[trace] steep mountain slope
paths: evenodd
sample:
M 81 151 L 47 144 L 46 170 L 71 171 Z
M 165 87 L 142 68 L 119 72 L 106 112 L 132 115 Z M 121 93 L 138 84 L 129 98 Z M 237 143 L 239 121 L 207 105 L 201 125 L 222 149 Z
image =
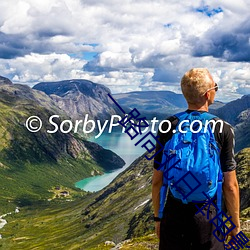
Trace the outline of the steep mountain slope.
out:
M 237 152 L 243 148 L 250 147 L 250 108 L 248 108 L 240 113 L 237 118 L 236 123 L 237 121 L 237 125 L 235 126 L 236 144 L 235 148 L 236 152 Z
M 8 210 L 9 206 L 14 206 L 28 200 L 32 203 L 40 199 L 50 198 L 53 195 L 48 192 L 53 186 L 64 186 L 74 188 L 74 183 L 93 174 L 99 174 L 106 171 L 122 167 L 125 163 L 120 157 L 108 150 L 104 149 L 95 143 L 87 142 L 82 138 L 76 137 L 69 133 L 63 133 L 59 131 L 53 134 L 47 133 L 47 130 L 53 130 L 54 128 L 48 121 L 50 116 L 56 114 L 61 116 L 55 121 L 57 125 L 60 125 L 63 119 L 68 118 L 64 112 L 58 109 L 50 97 L 39 91 L 33 90 L 27 86 L 12 84 L 0 84 L 0 181 L 3 192 L 0 198 L 0 212 Z M 31 116 L 39 116 L 43 123 L 42 129 L 38 133 L 33 133 L 27 130 L 25 126 L 26 119 Z M 34 123 L 33 126 L 38 124 Z
M 237 152 L 242 149 L 250 146 L 250 118 L 249 114 L 250 106 L 250 95 L 246 95 L 241 98 L 228 103 L 222 107 L 216 110 L 214 110 L 211 112 L 228 122 L 233 126 L 234 126 L 236 143 L 235 150 Z
M 87 114 L 89 115 L 89 119 L 101 120 L 102 121 L 108 119 L 113 114 L 121 114 L 121 112 L 109 98 L 107 94 L 111 91 L 103 85 L 94 83 L 87 80 L 74 79 L 72 80 L 68 80 L 56 82 L 43 82 L 39 83 L 32 88 L 38 90 L 45 92 L 48 95 L 56 102 L 58 106 L 68 114 L 68 116 L 74 119 L 81 119 Z
M 96 227 L 102 228 L 100 235 L 96 235 L 93 241 L 94 242 L 100 243 L 102 238 L 106 240 L 111 240 L 117 243 L 117 230 L 119 230 L 119 236 L 125 239 L 141 236 L 145 234 L 153 231 L 152 215 L 153 213 L 152 207 L 151 192 L 152 168 L 152 161 L 145 160 L 145 157 L 141 156 L 124 172 L 117 177 L 112 183 L 103 190 L 100 193 L 90 205 L 84 208 L 83 215 L 83 222 L 92 229 Z M 249 199 L 250 195 L 249 183 L 250 177 L 250 147 L 239 152 L 236 156 L 238 167 L 239 182 L 241 191 L 241 211 L 250 207 Z M 105 237 L 106 235 L 112 233 L 112 237 Z M 110 227 L 106 227 L 106 223 L 111 223 Z M 92 245 L 92 242 L 85 246 Z M 108 233 L 106 228 L 109 228 Z M 119 228 L 121 225 L 123 229 Z

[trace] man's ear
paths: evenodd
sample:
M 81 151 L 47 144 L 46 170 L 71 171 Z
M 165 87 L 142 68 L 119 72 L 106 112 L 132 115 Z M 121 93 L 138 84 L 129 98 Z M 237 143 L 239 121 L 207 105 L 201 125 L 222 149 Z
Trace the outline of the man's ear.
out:
M 204 96 L 207 101 L 210 97 L 210 93 L 208 92 L 207 91 L 204 95 Z

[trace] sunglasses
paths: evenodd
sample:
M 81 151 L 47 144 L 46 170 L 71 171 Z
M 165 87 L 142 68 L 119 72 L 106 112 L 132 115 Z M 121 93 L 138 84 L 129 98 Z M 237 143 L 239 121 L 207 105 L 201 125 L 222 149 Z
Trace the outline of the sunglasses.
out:
M 218 91 L 218 87 L 219 88 L 217 83 L 215 83 L 215 86 L 206 90 L 206 92 L 202 95 L 204 95 L 209 91 L 215 89 L 216 93 Z

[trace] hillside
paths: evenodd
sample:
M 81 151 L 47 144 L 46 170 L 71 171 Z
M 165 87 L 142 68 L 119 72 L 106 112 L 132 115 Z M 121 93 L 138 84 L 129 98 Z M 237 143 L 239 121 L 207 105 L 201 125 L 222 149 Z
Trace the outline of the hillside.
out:
M 250 106 L 249 108 L 241 112 L 238 116 L 236 120 L 237 124 L 235 127 L 236 144 L 235 148 L 236 152 L 242 149 L 243 148 L 250 147 Z
M 149 119 L 156 117 L 159 119 L 163 119 L 170 115 L 186 108 L 187 107 L 186 102 L 182 95 L 169 91 L 138 91 L 136 92 L 131 92 L 127 93 L 115 94 L 113 96 L 118 102 L 122 106 L 130 109 L 137 108 L 140 113 L 145 116 Z
M 2 235 L 2 246 L 6 249 L 21 249 L 30 250 L 35 248 L 40 249 L 67 250 L 70 249 L 88 249 L 108 240 L 111 240 L 117 243 L 130 236 L 142 234 L 147 231 L 152 231 L 154 226 L 151 219 L 151 202 L 150 198 L 151 194 L 151 162 L 147 161 L 144 157 L 139 157 L 125 172 L 121 174 L 107 187 L 103 190 L 95 193 L 85 194 L 83 198 L 76 198 L 72 201 L 68 202 L 61 200 L 56 200 L 38 205 L 21 208 L 20 213 L 6 217 L 8 223 L 0 232 Z M 134 224 L 136 218 L 141 217 L 139 229 Z M 144 220 L 146 222 L 145 227 L 141 224 Z M 133 225 L 130 229 L 130 224 Z
M 53 130 L 54 127 L 48 122 L 48 118 L 52 115 L 57 114 L 61 117 L 55 122 L 59 125 L 64 118 L 68 118 L 66 114 L 56 106 L 49 96 L 39 91 L 33 90 L 27 86 L 23 85 L 9 84 L 0 84 L 0 179 L 2 194 L 0 198 L 0 214 L 18 205 L 31 204 L 49 198 L 53 195 L 49 191 L 54 186 L 62 186 L 74 189 L 74 183 L 84 178 L 118 168 L 122 167 L 125 163 L 120 157 L 109 150 L 104 149 L 97 144 L 85 141 L 83 137 L 76 137 L 69 133 L 68 134 L 60 132 L 50 134 L 45 131 L 48 129 Z M 29 132 L 25 126 L 25 122 L 27 118 L 34 115 L 38 115 L 43 122 L 43 128 L 37 133 Z
M 115 180 L 105 188 L 98 192 L 86 195 L 80 200 L 78 199 L 71 202 L 62 202 L 57 204 L 56 201 L 49 204 L 43 204 L 43 207 L 24 208 L 22 212 L 9 218 L 9 222 L 4 228 L 2 232 L 3 237 L 2 241 L 4 246 L 12 247 L 15 249 L 46 249 L 60 250 L 77 249 L 85 249 L 98 250 L 111 249 L 112 247 L 105 246 L 104 241 L 112 241 L 118 244 L 116 249 L 155 249 L 157 245 L 157 240 L 155 236 L 144 236 L 154 231 L 154 223 L 152 219 L 151 183 L 152 171 L 152 162 L 147 160 L 142 156 L 135 161 L 131 165 L 126 171 L 117 176 Z M 241 191 L 241 200 L 242 208 L 249 209 L 249 184 L 250 148 L 241 151 L 236 157 L 238 164 L 238 172 Z M 18 229 L 13 236 L 13 228 Z M 124 240 L 133 238 L 131 240 L 123 242 Z
M 237 169 L 237 176 L 239 183 L 240 188 L 241 206 L 241 210 L 248 209 L 250 209 L 250 148 L 246 148 L 242 150 L 236 155 Z M 249 211 L 248 217 L 250 217 L 250 213 Z
M 100 120 L 103 121 L 110 118 L 111 115 L 116 114 L 121 114 L 121 112 L 109 98 L 107 93 L 111 93 L 109 89 L 103 85 L 94 83 L 90 81 L 86 80 L 76 79 L 68 80 L 56 82 L 43 82 L 39 83 L 32 88 L 43 92 L 50 96 L 59 108 L 65 111 L 68 116 L 74 119 L 83 119 L 86 114 L 88 114 L 90 119 Z

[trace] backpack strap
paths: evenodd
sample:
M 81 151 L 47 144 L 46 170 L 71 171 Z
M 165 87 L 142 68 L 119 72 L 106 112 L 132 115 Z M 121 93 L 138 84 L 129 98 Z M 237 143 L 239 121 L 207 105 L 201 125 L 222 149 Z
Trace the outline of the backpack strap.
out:
M 168 195 L 169 189 L 168 182 L 167 177 L 166 179 L 163 175 L 163 184 L 160 190 L 160 205 L 158 213 L 158 217 L 161 218 L 163 218 L 163 214 L 165 205 L 166 198 Z M 186 111 L 175 114 L 174 117 L 175 117 L 179 119 L 179 121 L 184 120 L 188 115 L 188 113 Z M 165 162 L 166 159 L 164 158 L 167 157 L 163 153 L 162 162 Z
M 218 221 L 218 225 L 219 227 L 219 222 L 221 223 L 221 227 L 223 223 L 220 222 L 223 222 L 222 213 L 222 188 L 223 178 L 223 174 L 220 168 L 219 172 L 218 177 L 218 182 L 217 186 L 218 184 L 217 191 L 217 201 L 218 213 L 219 217 Z
M 218 210 L 217 214 L 219 215 L 218 222 L 218 227 L 220 222 L 224 221 L 222 219 L 222 188 L 223 178 L 223 174 L 221 168 L 222 167 L 220 167 L 218 175 L 217 198 L 217 204 Z M 210 120 L 213 119 L 218 117 L 214 115 L 207 112 L 205 113 L 203 113 L 203 117 L 207 120 Z

